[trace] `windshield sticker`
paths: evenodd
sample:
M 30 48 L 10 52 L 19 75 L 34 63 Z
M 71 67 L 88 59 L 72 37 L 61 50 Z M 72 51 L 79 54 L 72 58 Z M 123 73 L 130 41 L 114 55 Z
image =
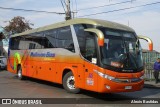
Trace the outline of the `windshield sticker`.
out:
M 92 58 L 92 63 L 95 64 L 97 63 L 97 58 Z
M 123 68 L 123 64 L 119 62 L 113 62 L 112 60 L 111 65 L 118 68 Z
M 55 53 L 49 53 L 51 52 L 44 53 L 32 52 L 31 52 L 30 56 L 33 57 L 55 57 Z

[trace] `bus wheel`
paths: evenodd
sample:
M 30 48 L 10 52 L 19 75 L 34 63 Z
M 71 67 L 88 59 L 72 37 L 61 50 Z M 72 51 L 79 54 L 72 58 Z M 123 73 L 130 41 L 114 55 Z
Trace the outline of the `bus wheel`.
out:
M 63 84 L 64 90 L 65 88 L 68 92 L 73 93 L 79 93 L 80 89 L 75 87 L 75 80 L 73 75 L 72 72 L 67 72 L 69 73 L 66 73 L 63 79 Z
M 19 80 L 23 80 L 24 78 L 22 74 L 22 70 L 21 66 L 18 66 L 17 75 Z

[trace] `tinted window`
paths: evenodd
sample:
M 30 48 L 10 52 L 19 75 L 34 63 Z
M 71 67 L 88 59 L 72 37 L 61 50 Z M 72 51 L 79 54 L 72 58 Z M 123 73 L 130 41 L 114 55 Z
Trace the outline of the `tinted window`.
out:
M 18 49 L 23 49 L 21 50 L 30 49 L 37 49 L 54 48 L 64 48 L 70 51 L 75 52 L 72 36 L 70 27 L 68 26 L 69 27 L 65 27 L 52 30 L 45 31 L 31 34 L 23 36 L 24 37 L 16 37 L 11 39 L 11 49 L 17 50 Z
M 53 46 L 49 40 L 50 39 L 48 39 L 45 37 L 43 32 L 38 32 L 40 33 L 36 33 L 28 35 L 21 37 L 19 37 L 11 38 L 10 45 L 10 49 L 15 50 L 22 49 L 20 50 L 31 49 L 40 49 L 49 48 L 53 48 Z
M 29 49 L 35 49 L 36 45 L 37 44 L 31 43 L 29 43 Z
M 57 47 L 58 48 L 64 48 L 70 51 L 75 52 L 74 45 L 73 41 L 70 27 L 68 26 L 69 27 L 65 27 L 58 29 L 58 34 L 56 38 L 56 39 L 57 45 L 56 43 Z
M 86 37 L 86 41 L 85 50 L 84 57 L 91 62 L 92 62 L 92 58 L 97 59 L 97 55 L 96 48 L 95 36 L 91 34 L 92 35 L 87 35 Z
M 57 33 L 57 29 L 53 29 L 55 30 L 44 31 L 46 32 L 44 33 L 46 38 L 48 39 L 48 42 L 50 42 L 52 46 L 52 47 L 56 48 L 56 39 Z
M 95 36 L 93 33 L 89 33 L 84 31 L 84 29 L 91 27 L 92 27 L 91 25 L 87 25 L 77 24 L 79 25 L 74 25 L 74 28 L 76 32 L 76 34 L 78 41 L 81 54 L 84 58 L 91 62 L 94 62 L 93 59 L 97 59 L 96 43 Z
M 74 26 L 74 27 L 78 41 L 79 46 L 81 54 L 83 55 L 85 52 L 86 44 L 85 40 L 86 42 L 86 35 L 89 35 L 89 33 L 85 32 L 84 29 L 89 28 L 93 28 L 93 26 L 91 25 L 81 24 L 77 24 L 75 25 Z
M 78 41 L 81 53 L 83 53 L 85 47 L 85 43 L 84 40 L 85 42 L 85 37 L 84 26 L 80 25 L 75 25 L 75 29 Z
M 28 47 L 26 47 L 28 49 L 42 49 L 49 48 L 53 48 L 53 47 L 49 40 L 45 37 L 28 37 L 30 38 L 25 38 L 25 41 L 22 42 L 21 45 L 23 44 Z M 25 46 L 24 48 L 22 49 L 25 49 Z
M 21 39 L 21 37 L 13 37 L 15 38 L 11 38 L 10 41 L 10 49 L 13 50 L 18 50 L 19 48 L 19 43 Z

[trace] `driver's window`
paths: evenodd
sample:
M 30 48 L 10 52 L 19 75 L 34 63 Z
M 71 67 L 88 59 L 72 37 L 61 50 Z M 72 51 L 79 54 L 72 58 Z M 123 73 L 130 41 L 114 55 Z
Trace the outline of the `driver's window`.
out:
M 97 57 L 96 47 L 95 36 L 93 35 L 86 35 L 86 39 L 85 50 L 84 57 L 89 61 L 93 63 L 96 63 Z M 88 34 L 89 34 L 89 33 L 88 32 Z
M 89 28 L 93 28 L 93 27 L 92 25 L 82 24 L 76 24 L 78 25 L 74 25 L 74 27 L 78 41 L 79 46 L 81 54 L 84 58 L 91 62 L 95 64 L 97 64 L 97 58 L 96 43 L 97 45 L 96 41 L 97 41 L 95 34 L 90 32 L 86 32 L 83 30 Z

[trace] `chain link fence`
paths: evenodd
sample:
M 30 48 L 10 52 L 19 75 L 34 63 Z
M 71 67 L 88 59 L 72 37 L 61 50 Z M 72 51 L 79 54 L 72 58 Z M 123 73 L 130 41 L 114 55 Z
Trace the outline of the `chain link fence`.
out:
M 153 68 L 154 62 L 158 59 L 156 58 L 160 58 L 160 53 L 156 51 L 152 51 L 151 53 L 151 51 L 143 50 L 143 62 L 144 60 L 145 70 L 144 68 L 145 72 L 145 75 L 144 73 L 145 80 L 150 80 L 148 81 L 154 80 L 154 73 L 153 75 L 154 69 Z

